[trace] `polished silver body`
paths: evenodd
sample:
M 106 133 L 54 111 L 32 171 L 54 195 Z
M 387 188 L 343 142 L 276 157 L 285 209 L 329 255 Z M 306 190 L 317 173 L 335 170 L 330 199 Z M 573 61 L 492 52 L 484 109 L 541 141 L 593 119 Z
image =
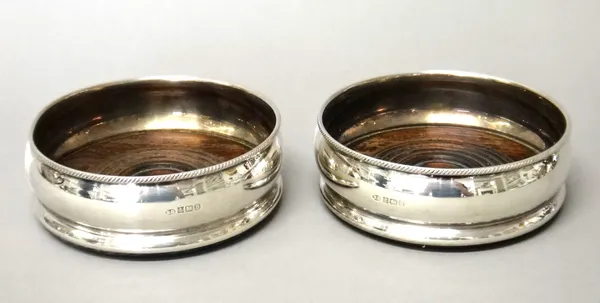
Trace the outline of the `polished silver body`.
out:
M 280 121 L 276 108 L 269 102 L 242 88 L 226 83 L 187 77 L 170 77 L 147 78 L 106 84 L 84 89 L 62 98 L 47 107 L 36 120 L 26 150 L 26 168 L 28 177 L 38 200 L 38 215 L 43 225 L 55 235 L 76 245 L 106 252 L 133 254 L 144 254 L 182 251 L 221 241 L 245 231 L 265 218 L 276 206 L 282 194 L 281 165 L 281 151 L 277 137 Z M 85 144 L 116 135 L 152 130 L 207 134 L 213 137 L 242 142 L 249 150 L 243 154 L 222 162 L 210 154 L 191 148 L 185 150 L 186 154 L 198 152 L 207 165 L 190 170 L 154 175 L 106 175 L 77 170 L 56 162 L 60 155 L 76 150 Z M 153 158 L 153 152 L 151 147 L 147 155 L 139 158 Z M 126 160 L 114 154 L 115 163 Z
M 451 246 L 476 245 L 509 239 L 529 232 L 545 224 L 560 210 L 565 198 L 565 183 L 570 165 L 570 151 L 568 142 L 571 125 L 564 111 L 546 97 L 522 85 L 498 78 L 472 73 L 448 71 L 432 71 L 383 77 L 355 84 L 338 92 L 325 104 L 319 117 L 316 138 L 316 159 L 322 175 L 321 190 L 325 203 L 332 212 L 346 222 L 367 232 L 391 239 L 420 245 Z M 384 148 L 375 155 L 368 155 L 348 147 L 358 140 L 381 135 L 391 130 L 423 126 L 428 132 L 440 127 L 458 128 L 457 137 L 469 131 L 502 138 L 531 150 L 533 155 L 515 160 L 484 146 L 483 139 L 457 140 L 451 135 L 434 138 L 425 144 L 451 146 L 448 150 L 418 148 L 424 139 L 416 135 L 414 145 L 401 141 L 394 146 Z M 371 144 L 369 148 L 376 149 L 377 145 Z

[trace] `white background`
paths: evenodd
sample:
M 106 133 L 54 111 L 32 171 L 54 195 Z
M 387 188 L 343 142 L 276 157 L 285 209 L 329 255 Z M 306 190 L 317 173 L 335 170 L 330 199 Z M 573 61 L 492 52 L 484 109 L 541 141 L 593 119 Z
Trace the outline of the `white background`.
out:
M 600 1 L 442 1 L 156 1 L 0 1 L 0 194 L 0 302 L 571 302 L 600 302 L 600 219 L 598 145 L 597 125 L 600 106 Z M 279 209 L 270 221 L 245 238 L 179 258 L 134 260 L 103 257 L 72 248 L 50 237 L 33 218 L 30 205 L 34 199 L 23 174 L 23 150 L 32 119 L 45 104 L 72 90 L 106 81 L 160 74 L 185 74 L 234 82 L 264 94 L 278 104 L 283 120 L 285 196 Z M 354 230 L 334 218 L 321 203 L 318 191 L 318 174 L 313 158 L 313 137 L 318 109 L 331 93 L 353 82 L 380 75 L 429 69 L 457 69 L 485 73 L 515 80 L 545 92 L 563 104 L 574 122 L 572 138 L 575 160 L 569 182 L 568 201 L 560 216 L 547 228 L 527 240 L 475 250 L 433 251 L 381 241 Z

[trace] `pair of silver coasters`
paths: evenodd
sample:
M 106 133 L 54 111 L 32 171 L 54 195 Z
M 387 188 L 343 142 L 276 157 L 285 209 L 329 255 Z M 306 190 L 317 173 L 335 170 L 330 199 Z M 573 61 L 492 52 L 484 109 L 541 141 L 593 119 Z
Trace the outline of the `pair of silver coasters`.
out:
M 58 237 L 76 245 L 104 252 L 128 254 L 149 254 L 183 251 L 219 242 L 246 231 L 269 215 L 282 196 L 281 151 L 277 136 L 281 118 L 274 104 L 244 88 L 223 82 L 185 77 L 151 77 L 99 85 L 77 91 L 50 104 L 36 118 L 26 149 L 26 172 L 37 197 L 37 214 L 44 227 Z M 565 198 L 565 182 L 570 164 L 569 136 L 571 125 L 564 111 L 550 99 L 522 85 L 499 78 L 464 72 L 433 71 L 381 77 L 354 84 L 338 92 L 325 103 L 318 118 L 318 130 L 315 140 L 316 161 L 321 173 L 320 189 L 326 205 L 334 214 L 355 227 L 386 238 L 415 244 L 441 246 L 467 246 L 501 241 L 527 233 L 545 224 L 560 210 Z

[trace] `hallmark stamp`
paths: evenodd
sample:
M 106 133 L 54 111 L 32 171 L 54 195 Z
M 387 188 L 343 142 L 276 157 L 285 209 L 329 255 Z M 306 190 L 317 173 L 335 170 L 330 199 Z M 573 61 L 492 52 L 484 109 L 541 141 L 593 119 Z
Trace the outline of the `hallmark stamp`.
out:
M 404 201 L 397 199 L 392 198 L 384 196 L 377 195 L 373 195 L 372 198 L 374 201 L 385 204 L 396 206 L 403 206 L 405 205 Z
M 197 204 L 182 206 L 176 207 L 178 208 L 167 209 L 165 212 L 166 215 L 171 215 L 178 214 L 187 213 L 199 210 L 201 209 L 201 204 L 197 203 Z

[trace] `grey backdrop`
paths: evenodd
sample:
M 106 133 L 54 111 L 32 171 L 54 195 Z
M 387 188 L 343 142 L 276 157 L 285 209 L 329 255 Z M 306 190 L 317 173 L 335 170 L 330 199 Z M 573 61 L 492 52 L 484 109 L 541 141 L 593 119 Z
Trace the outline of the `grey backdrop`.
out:
M 600 302 L 600 221 L 598 141 L 597 129 L 600 93 L 600 1 L 343 1 L 136 1 L 0 1 L 0 193 L 0 302 L 485 302 Z M 53 99 L 75 89 L 105 81 L 159 74 L 185 74 L 231 81 L 261 92 L 277 103 L 283 118 L 285 197 L 272 219 L 245 238 L 179 258 L 134 260 L 109 258 L 80 251 L 55 240 L 40 227 L 30 213 L 33 199 L 23 172 L 23 150 L 29 126 L 38 110 Z M 394 244 L 369 237 L 336 220 L 321 203 L 312 146 L 317 111 L 328 96 L 347 84 L 379 75 L 428 69 L 458 69 L 486 73 L 518 81 L 551 95 L 564 105 L 574 123 L 572 138 L 575 160 L 569 182 L 567 205 L 552 226 L 525 240 L 483 250 L 433 251 Z

